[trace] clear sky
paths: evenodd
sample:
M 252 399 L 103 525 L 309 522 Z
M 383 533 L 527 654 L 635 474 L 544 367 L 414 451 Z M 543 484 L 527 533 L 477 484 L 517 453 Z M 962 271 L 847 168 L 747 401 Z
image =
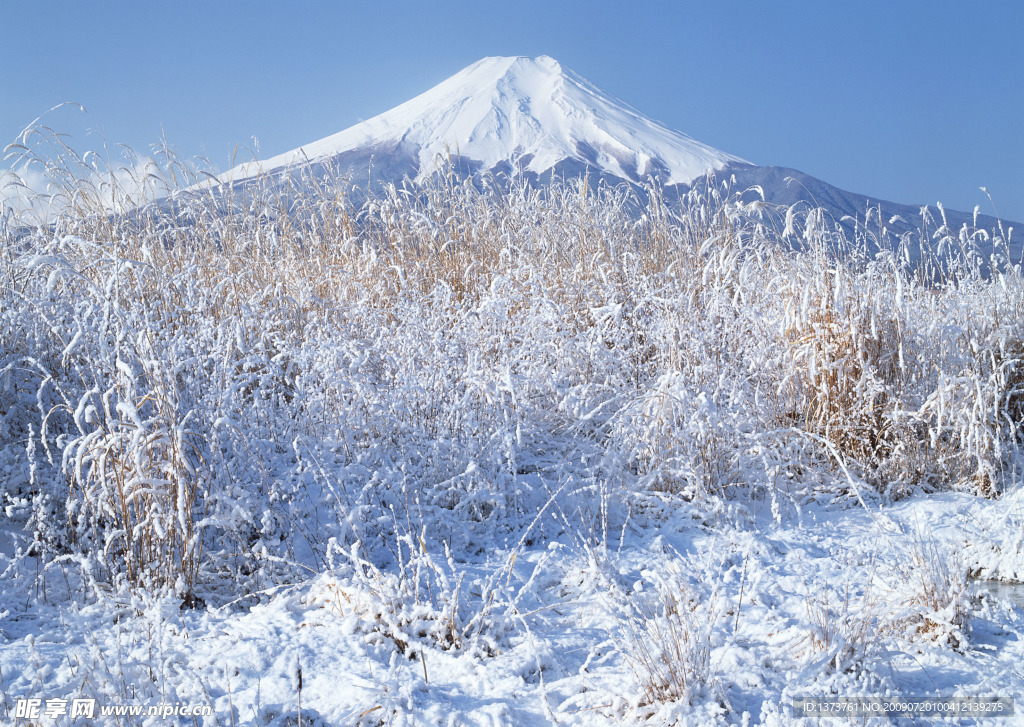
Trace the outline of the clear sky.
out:
M 205 155 L 222 170 L 230 166 L 233 148 L 258 145 L 264 158 L 339 131 L 409 99 L 483 56 L 548 54 L 638 110 L 717 148 L 756 163 L 794 167 L 845 189 L 901 203 L 943 203 L 952 208 L 992 210 L 978 187 L 987 186 L 1002 217 L 1024 222 L 1024 0 L 964 2 L 877 0 L 645 2 L 557 1 L 371 3 L 206 0 L 202 2 L 0 2 L 0 145 L 14 140 L 21 128 L 56 103 L 73 100 L 87 107 L 87 116 L 66 108 L 46 118 L 51 127 L 72 134 L 79 149 L 101 143 L 85 130 L 98 129 L 105 139 L 145 151 L 163 135 L 186 156 Z

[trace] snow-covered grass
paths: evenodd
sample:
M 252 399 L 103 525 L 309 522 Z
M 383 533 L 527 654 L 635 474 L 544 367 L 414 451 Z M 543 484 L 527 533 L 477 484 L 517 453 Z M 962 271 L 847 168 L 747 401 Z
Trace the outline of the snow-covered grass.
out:
M 595 722 L 787 723 L 793 696 L 835 693 L 944 693 L 957 684 L 1022 686 L 1008 650 L 1020 616 L 973 596 L 966 576 L 1017 577 L 1022 524 L 1017 503 L 1024 400 L 1024 279 L 1000 257 L 1006 233 L 943 228 L 895 240 L 837 224 L 817 210 L 770 210 L 714 183 L 670 204 L 657 188 L 474 186 L 451 177 L 367 199 L 341 180 L 266 178 L 244 188 L 219 188 L 170 158 L 161 178 L 51 167 L 52 191 L 4 214 L 0 243 L 0 493 L 3 502 L 0 712 L 27 696 L 188 701 L 216 707 L 209 724 L 291 724 L 302 708 L 311 724 Z M 990 672 L 969 666 L 979 618 Z M 917 673 L 927 662 L 947 675 L 928 686 Z

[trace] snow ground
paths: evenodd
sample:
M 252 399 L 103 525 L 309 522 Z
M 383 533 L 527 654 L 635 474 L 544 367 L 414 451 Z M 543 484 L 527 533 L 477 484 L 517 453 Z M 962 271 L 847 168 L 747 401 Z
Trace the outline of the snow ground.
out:
M 1019 572 L 1024 499 L 1019 491 L 995 502 L 960 493 L 913 498 L 882 509 L 810 506 L 773 518 L 770 505 L 705 509 L 665 496 L 637 496 L 629 519 L 606 539 L 572 528 L 571 519 L 549 515 L 563 530 L 542 544 L 520 547 L 501 588 L 511 604 L 501 621 L 463 649 L 446 651 L 424 637 L 403 647 L 374 618 L 371 592 L 329 571 L 262 595 L 258 602 L 188 610 L 175 600 L 119 596 L 78 607 L 60 597 L 62 576 L 50 577 L 44 604 L 7 592 L 0 629 L 0 699 L 10 720 L 16 698 L 95 696 L 99 703 L 204 703 L 214 708 L 203 724 L 297 725 L 301 703 L 302 724 L 493 725 L 636 723 L 647 716 L 652 724 L 796 724 L 789 705 L 796 698 L 836 695 L 940 696 L 973 695 L 1012 697 L 1024 692 L 1024 613 L 1013 588 L 972 587 L 965 600 L 970 615 L 963 633 L 946 640 L 886 626 L 887 619 L 906 607 L 902 594 L 917 574 L 909 558 L 918 532 L 946 559 L 962 559 L 986 577 L 1013 577 Z M 659 583 L 691 592 L 709 613 L 710 679 L 685 701 L 645 707 L 629 657 L 638 624 L 659 595 Z M 484 558 L 463 565 L 469 583 L 479 584 L 509 563 L 515 544 L 495 541 Z M 830 599 L 837 646 L 815 649 L 811 636 L 820 626 L 814 615 Z M 854 624 L 867 613 L 872 620 L 861 643 Z M 141 724 L 192 724 L 191 718 L 167 721 L 142 717 Z M 983 724 L 1017 724 L 1019 717 L 981 720 Z M 943 724 L 972 724 L 950 718 Z

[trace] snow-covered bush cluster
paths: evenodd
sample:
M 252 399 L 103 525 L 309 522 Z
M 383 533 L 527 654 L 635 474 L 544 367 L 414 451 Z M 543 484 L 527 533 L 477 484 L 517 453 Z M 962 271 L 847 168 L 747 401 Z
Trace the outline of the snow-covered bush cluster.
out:
M 697 529 L 738 528 L 763 506 L 777 525 L 811 507 L 889 503 L 946 490 L 998 498 L 1019 476 L 1024 410 L 1024 281 L 1019 262 L 1007 259 L 1010 232 L 949 228 L 923 213 L 920 235 L 891 238 L 879 222 L 832 221 L 820 210 L 778 210 L 713 179 L 676 201 L 660 188 L 594 188 L 581 180 L 538 188 L 440 177 L 432 184 L 367 197 L 345 181 L 295 177 L 225 188 L 173 165 L 165 177 L 83 174 L 51 167 L 52 191 L 3 212 L 0 248 L 0 501 L 15 548 L 0 555 L 8 588 L 45 597 L 49 588 L 87 608 L 114 596 L 160 611 L 167 599 L 194 608 L 266 602 L 297 582 L 307 590 L 281 601 L 421 666 L 458 655 L 490 660 L 518 639 L 533 645 L 524 680 L 537 680 L 545 715 L 555 714 L 543 678 L 555 658 L 531 634 L 546 588 L 570 600 L 604 592 L 618 620 L 605 630 L 637 683 L 628 699 L 592 704 L 582 691 L 558 707 L 665 716 L 704 699 L 707 714 L 723 715 L 736 690 L 723 676 L 722 660 L 745 630 L 745 609 L 780 620 L 762 580 L 772 556 L 767 545 L 748 546 L 743 557 L 705 558 L 699 575 L 675 550 L 632 585 L 624 580 L 636 557 L 619 553 L 633 524 L 693 519 Z M 859 674 L 885 638 L 965 649 L 971 617 L 966 575 L 982 565 L 958 561 L 925 534 L 887 571 L 805 581 L 789 651 L 831 680 Z M 972 547 L 990 560 L 1006 553 L 979 540 Z M 581 666 L 609 658 L 599 644 Z
M 478 187 L 449 178 L 418 190 L 397 189 L 357 204 L 356 190 L 336 181 L 285 187 L 268 177 L 261 186 L 227 189 L 200 183 L 140 209 L 115 214 L 97 191 L 91 207 L 78 179 L 50 198 L 57 212 L 33 227 L 9 212 L 5 217 L 0 264 L 0 446 L 22 464 L 0 493 L 9 516 L 29 523 L 25 549 L 46 563 L 74 563 L 90 585 L 170 586 L 182 599 L 211 599 L 213 583 L 254 592 L 297 565 L 319 570 L 332 546 L 383 566 L 419 549 L 479 553 L 496 531 L 543 538 L 543 510 L 554 503 L 605 520 L 622 521 L 633 493 L 660 490 L 692 500 L 858 498 L 867 487 L 894 499 L 916 489 L 998 494 L 1020 443 L 1024 396 L 1024 287 L 1020 267 L 1005 259 L 1007 240 L 978 230 L 936 230 L 897 240 L 829 220 L 820 210 L 776 212 L 713 183 L 670 204 L 660 191 L 583 185 Z

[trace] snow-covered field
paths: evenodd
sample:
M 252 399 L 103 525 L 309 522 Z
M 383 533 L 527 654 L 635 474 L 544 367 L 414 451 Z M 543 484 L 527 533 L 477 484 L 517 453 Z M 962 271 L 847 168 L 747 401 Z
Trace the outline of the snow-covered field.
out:
M 791 702 L 809 697 L 879 695 L 887 698 L 972 695 L 1017 697 L 1024 687 L 1023 594 L 952 583 L 949 605 L 936 613 L 921 596 L 934 577 L 915 560 L 915 531 L 924 530 L 933 554 L 955 568 L 968 556 L 992 563 L 1021 537 L 1019 497 L 995 503 L 960 493 L 912 498 L 872 516 L 862 510 L 811 508 L 779 525 L 766 505 L 705 511 L 665 497 L 640 497 L 634 521 L 607 544 L 582 542 L 572 529 L 529 547 L 495 543 L 486 555 L 456 565 L 466 587 L 467 622 L 480 589 L 490 587 L 499 602 L 483 631 L 457 649 L 445 648 L 433 634 L 440 613 L 394 593 L 393 576 L 355 579 L 341 569 L 268 590 L 261 598 L 217 608 L 181 609 L 179 598 L 123 593 L 84 603 L 51 596 L 49 602 L 9 592 L 0 656 L 9 719 L 17 696 L 94 697 L 103 705 L 210 704 L 213 716 L 198 724 L 296 724 L 300 710 L 307 725 L 439 724 L 443 725 L 596 724 L 814 724 L 793 718 Z M 696 681 L 674 699 L 644 700 L 645 681 L 670 674 L 664 653 Z M 666 597 L 691 609 L 665 619 Z M 935 634 L 920 631 L 926 613 L 935 619 Z M 946 623 L 959 608 L 965 616 L 963 626 Z M 1016 724 L 1017 720 L 982 719 L 981 724 Z M 933 720 L 892 718 L 893 725 Z M 646 657 L 658 661 L 653 671 L 644 668 Z M 937 723 L 973 724 L 963 717 Z
M 1020 489 L 1024 371 L 1024 279 L 1000 257 L 1006 236 L 924 222 L 922 236 L 880 240 L 863 230 L 852 239 L 817 210 L 767 216 L 722 186 L 711 196 L 693 192 L 681 209 L 605 187 L 496 188 L 484 193 L 454 182 L 352 205 L 342 184 L 285 194 L 272 185 L 217 192 L 195 186 L 145 213 L 104 214 L 137 203 L 148 187 L 113 189 L 76 178 L 50 199 L 49 226 L 23 227 L 12 213 L 4 219 L 0 271 L 0 719 L 17 724 L 492 725 L 547 724 L 795 724 L 794 701 L 820 697 L 1016 697 L 1024 686 L 1024 492 Z M 171 706 L 170 717 L 99 712 L 117 706 Z M 76 699 L 95 699 L 93 718 L 70 716 Z M 39 699 L 39 718 L 16 716 L 24 699 Z M 946 715 L 936 721 L 971 725 L 971 717 Z

